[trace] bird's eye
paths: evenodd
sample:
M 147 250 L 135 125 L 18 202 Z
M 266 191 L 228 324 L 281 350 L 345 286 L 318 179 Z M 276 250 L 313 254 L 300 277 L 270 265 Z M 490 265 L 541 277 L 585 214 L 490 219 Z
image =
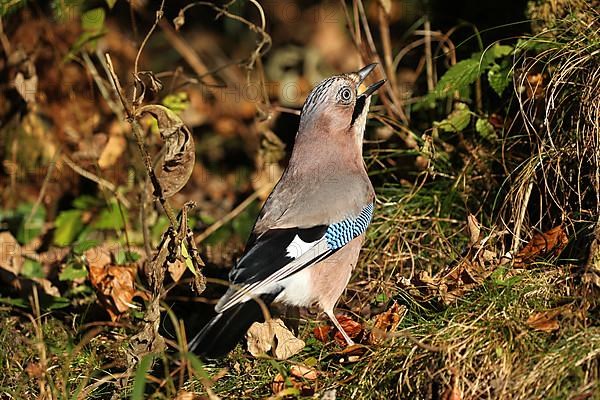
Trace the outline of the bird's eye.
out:
M 339 97 L 341 102 L 345 104 L 347 104 L 351 102 L 352 98 L 352 92 L 350 88 L 346 87 L 344 87 L 339 93 Z

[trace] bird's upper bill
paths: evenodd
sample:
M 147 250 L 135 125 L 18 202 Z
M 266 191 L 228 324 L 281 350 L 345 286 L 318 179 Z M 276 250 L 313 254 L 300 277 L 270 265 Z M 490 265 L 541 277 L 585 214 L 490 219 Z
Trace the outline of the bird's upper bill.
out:
M 363 82 L 367 77 L 374 69 L 378 63 L 373 63 L 364 67 L 358 71 L 352 74 L 356 77 L 357 81 L 357 91 L 358 97 L 369 97 L 387 81 L 381 80 L 367 87 L 360 93 L 361 87 Z

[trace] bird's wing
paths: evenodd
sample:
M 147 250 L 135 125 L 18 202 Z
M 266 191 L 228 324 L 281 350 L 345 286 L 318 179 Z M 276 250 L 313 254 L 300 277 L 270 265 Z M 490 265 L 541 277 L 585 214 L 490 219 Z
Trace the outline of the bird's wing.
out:
M 230 274 L 230 280 L 232 286 L 215 307 L 217 312 L 222 312 L 238 303 L 246 301 L 250 298 L 262 294 L 267 286 L 283 280 L 291 275 L 328 257 L 356 237 L 365 232 L 371 220 L 373 212 L 373 204 L 369 202 L 356 217 L 351 217 L 329 225 L 320 225 L 308 228 L 296 228 L 274 229 L 268 230 L 252 240 L 247 251 L 232 270 Z

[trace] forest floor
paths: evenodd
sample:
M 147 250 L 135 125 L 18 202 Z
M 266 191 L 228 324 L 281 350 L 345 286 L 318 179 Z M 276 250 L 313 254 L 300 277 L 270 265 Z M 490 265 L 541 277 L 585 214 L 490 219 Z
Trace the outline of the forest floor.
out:
M 529 20 L 518 36 L 490 39 L 477 29 L 435 26 L 414 2 L 307 2 L 305 9 L 292 2 L 171 3 L 142 6 L 119 0 L 100 2 L 30 2 L 15 0 L 0 7 L 0 329 L 0 399 L 233 399 L 244 398 L 395 399 L 600 399 L 600 16 L 597 1 L 532 1 L 521 11 Z M 227 272 L 241 252 L 263 201 L 278 180 L 290 154 L 302 101 L 315 83 L 337 72 L 351 71 L 371 61 L 379 62 L 376 78 L 389 80 L 372 107 L 364 147 L 366 165 L 377 194 L 375 212 L 357 267 L 337 309 L 345 329 L 358 345 L 348 348 L 326 319 L 312 310 L 282 310 L 270 324 L 253 327 L 248 341 L 221 360 L 203 360 L 187 351 L 187 341 L 212 315 L 212 304 L 223 291 Z M 171 155 L 182 142 L 181 158 Z

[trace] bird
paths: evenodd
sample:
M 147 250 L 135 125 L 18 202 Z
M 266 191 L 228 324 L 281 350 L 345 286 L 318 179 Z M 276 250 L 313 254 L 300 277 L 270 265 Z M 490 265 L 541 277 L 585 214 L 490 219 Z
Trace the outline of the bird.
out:
M 341 326 L 334 313 L 334 308 L 347 285 L 357 261 L 364 237 L 374 211 L 375 193 L 362 156 L 362 145 L 371 97 L 386 81 L 381 80 L 361 90 L 361 85 L 378 64 L 373 63 L 355 72 L 336 75 L 322 81 L 307 96 L 300 113 L 300 121 L 288 165 L 262 207 L 246 245 L 245 251 L 229 273 L 229 288 L 215 306 L 216 316 L 205 325 L 188 344 L 188 350 L 207 358 L 217 358 L 226 355 L 240 342 L 251 325 L 257 321 L 264 321 L 265 309 L 273 303 L 301 307 L 316 306 L 326 314 L 349 345 L 355 344 Z

